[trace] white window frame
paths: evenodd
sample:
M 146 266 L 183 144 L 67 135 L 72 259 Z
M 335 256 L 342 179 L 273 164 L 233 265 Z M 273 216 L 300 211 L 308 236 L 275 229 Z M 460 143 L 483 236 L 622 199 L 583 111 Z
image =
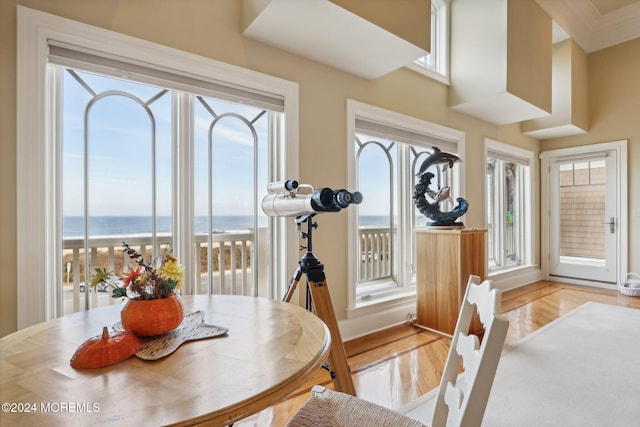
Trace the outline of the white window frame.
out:
M 534 165 L 534 153 L 531 151 L 487 138 L 485 138 L 485 157 L 484 161 L 485 169 L 484 178 L 485 182 L 484 189 L 488 188 L 487 176 L 486 169 L 488 164 L 489 152 L 499 153 L 499 157 L 503 159 L 509 159 L 516 163 L 521 163 L 526 162 L 529 168 L 528 175 L 521 178 L 525 180 L 522 186 L 524 193 L 521 202 L 521 209 L 528 214 L 524 220 L 524 224 L 521 230 L 519 230 L 520 250 L 522 252 L 521 261 L 519 265 L 490 270 L 487 259 L 488 274 L 490 278 L 495 279 L 502 275 L 511 274 L 520 270 L 529 270 L 533 268 L 534 238 L 533 189 Z M 487 210 L 485 209 L 485 225 L 488 229 L 489 220 Z M 488 195 L 487 193 L 485 203 L 488 203 Z M 495 202 L 502 205 L 502 200 Z
M 450 84 L 449 74 L 450 30 L 450 0 L 431 0 L 431 49 L 428 63 L 425 56 L 407 65 L 407 68 L 429 77 L 446 85 Z
M 281 146 L 275 148 L 273 155 L 280 159 L 279 167 L 268 178 L 275 181 L 298 176 L 298 85 L 292 82 L 82 23 L 59 17 L 24 7 L 18 5 L 17 58 L 17 273 L 18 329 L 55 317 L 60 314 L 57 302 L 61 296 L 61 289 L 57 289 L 57 280 L 61 276 L 61 226 L 59 190 L 60 153 L 55 149 L 56 130 L 52 128 L 57 94 L 51 95 L 52 82 L 47 71 L 49 41 L 53 40 L 75 46 L 81 46 L 89 51 L 136 61 L 144 61 L 145 65 L 167 69 L 179 68 L 181 72 L 278 95 L 284 99 L 285 120 Z M 285 236 L 274 249 L 275 268 L 271 271 L 273 283 L 287 284 L 287 266 L 296 262 L 298 254 L 297 234 L 294 224 L 287 224 L 280 218 L 274 220 L 284 231 Z M 180 155 L 174 156 L 176 176 L 186 178 L 174 180 L 174 194 L 186 195 L 190 185 L 190 148 Z M 175 215 L 179 218 L 189 218 L 190 200 L 178 200 Z M 176 254 L 181 257 L 190 250 L 188 242 L 177 242 L 175 246 Z M 190 226 L 187 221 L 182 227 Z
M 436 139 L 454 142 L 457 146 L 458 156 L 464 160 L 465 140 L 465 132 L 432 123 L 416 118 L 357 101 L 347 99 L 347 133 L 346 137 L 347 145 L 348 180 L 349 188 L 357 189 L 357 172 L 354 145 L 356 130 L 356 119 L 362 119 L 387 126 L 414 132 Z M 379 296 L 368 301 L 358 301 L 356 290 L 359 264 L 361 259 L 360 249 L 356 231 L 357 222 L 357 209 L 350 209 L 348 213 L 348 230 L 352 230 L 348 235 L 348 277 L 349 281 L 347 314 L 347 318 L 355 318 L 377 313 L 381 310 L 394 308 L 406 303 L 415 303 L 415 286 L 399 286 L 394 292 L 385 292 Z M 452 186 L 456 194 L 464 195 L 464 168 L 460 167 L 458 173 L 454 175 Z M 399 216 L 406 222 L 412 219 L 415 209 L 411 209 L 407 212 L 399 212 Z M 404 257 L 404 262 L 411 261 L 411 254 L 398 254 Z M 411 197 L 410 193 L 404 197 Z

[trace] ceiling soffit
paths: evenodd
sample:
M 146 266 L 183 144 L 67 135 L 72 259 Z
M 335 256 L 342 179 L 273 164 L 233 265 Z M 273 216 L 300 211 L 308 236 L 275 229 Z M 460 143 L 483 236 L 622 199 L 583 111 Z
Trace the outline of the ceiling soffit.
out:
M 248 37 L 284 50 L 345 71 L 367 79 L 375 79 L 404 66 L 427 54 L 426 50 L 328 0 L 244 0 L 244 35 Z M 414 0 L 407 2 L 397 3 L 410 7 L 416 2 L 421 4 L 426 2 L 428 7 L 428 0 Z M 430 26 L 430 16 L 427 12 L 423 18 L 425 27 Z
M 640 37 L 640 1 L 636 0 L 537 0 L 538 4 L 562 27 L 570 37 L 574 39 L 585 52 L 589 53 Z

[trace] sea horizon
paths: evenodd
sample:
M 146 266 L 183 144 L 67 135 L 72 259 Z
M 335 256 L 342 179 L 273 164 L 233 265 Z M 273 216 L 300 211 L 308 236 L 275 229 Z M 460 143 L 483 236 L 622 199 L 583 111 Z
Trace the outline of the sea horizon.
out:
M 142 234 L 150 234 L 152 229 L 151 216 L 135 215 L 119 216 L 115 215 L 89 216 L 89 236 L 112 236 Z M 254 228 L 253 216 L 231 215 L 222 215 L 213 217 L 212 228 L 214 232 L 221 232 L 245 231 Z M 63 216 L 63 238 L 83 237 L 84 233 L 84 216 Z M 172 216 L 157 216 L 156 233 L 172 233 Z M 388 223 L 388 216 L 362 216 L 361 221 L 361 226 L 383 226 Z M 195 216 L 194 231 L 198 234 L 206 234 L 208 227 L 207 215 Z M 267 227 L 267 217 L 258 216 L 258 228 Z

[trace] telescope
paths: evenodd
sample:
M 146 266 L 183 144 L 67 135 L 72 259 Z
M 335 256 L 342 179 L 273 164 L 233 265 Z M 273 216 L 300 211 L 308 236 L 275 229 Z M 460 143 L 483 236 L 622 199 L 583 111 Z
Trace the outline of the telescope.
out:
M 362 195 L 359 191 L 351 192 L 344 189 L 334 190 L 327 188 L 316 189 L 312 186 L 308 184 L 300 184 L 294 180 L 286 180 L 268 184 L 267 187 L 268 194 L 262 199 L 262 208 L 265 214 L 269 216 L 274 216 L 297 217 L 325 212 L 337 212 L 351 204 L 358 204 L 362 202 Z M 302 188 L 309 191 L 301 194 Z

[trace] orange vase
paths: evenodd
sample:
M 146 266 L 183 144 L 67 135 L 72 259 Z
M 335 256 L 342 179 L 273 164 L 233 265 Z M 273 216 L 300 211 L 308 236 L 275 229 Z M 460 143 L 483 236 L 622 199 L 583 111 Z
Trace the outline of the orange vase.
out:
M 121 312 L 121 320 L 123 329 L 137 336 L 153 336 L 162 334 L 170 331 L 178 327 L 181 323 L 184 317 L 184 310 L 182 302 L 177 295 L 173 294 L 166 298 L 151 300 L 128 300 Z

